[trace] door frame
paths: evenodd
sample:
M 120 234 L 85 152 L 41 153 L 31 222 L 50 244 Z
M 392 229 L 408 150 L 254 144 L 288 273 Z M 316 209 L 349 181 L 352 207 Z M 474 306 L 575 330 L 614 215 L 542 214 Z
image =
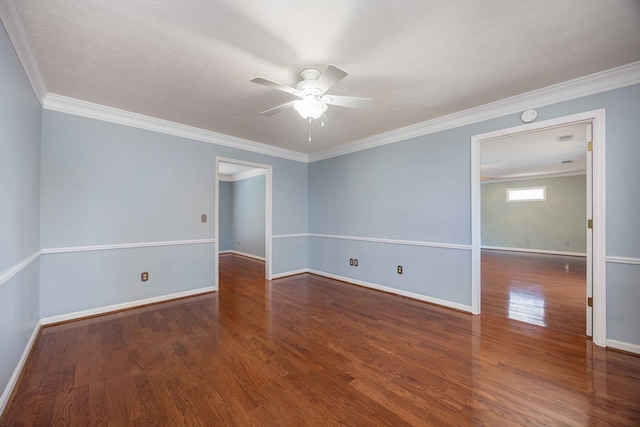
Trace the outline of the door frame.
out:
M 215 168 L 215 182 L 214 186 L 215 190 L 214 205 L 215 218 L 214 223 L 215 249 L 214 284 L 215 290 L 219 289 L 219 212 L 219 166 L 221 162 L 225 163 L 229 163 L 252 167 L 265 170 L 265 280 L 272 280 L 272 187 L 272 165 L 258 163 L 217 156 L 216 155 Z
M 471 285 L 472 314 L 479 315 L 481 310 L 481 215 L 480 158 L 480 142 L 507 136 L 537 131 L 548 128 L 580 123 L 591 123 L 593 148 L 591 170 L 593 182 L 592 192 L 593 220 L 594 226 L 592 232 L 592 278 L 593 312 L 593 343 L 606 348 L 606 156 L 605 108 L 590 111 L 498 130 L 471 136 L 471 243 L 472 248 L 471 259 L 472 280 Z

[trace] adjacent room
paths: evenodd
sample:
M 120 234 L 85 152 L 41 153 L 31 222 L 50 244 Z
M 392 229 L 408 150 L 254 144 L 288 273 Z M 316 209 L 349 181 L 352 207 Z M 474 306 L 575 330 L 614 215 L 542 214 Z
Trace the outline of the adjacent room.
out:
M 538 2 L 487 1 L 374 2 L 361 0 L 289 1 L 190 0 L 179 2 L 71 0 L 0 0 L 0 426 L 31 425 L 639 425 L 640 421 L 640 173 L 640 3 L 635 0 Z
M 593 294 L 586 272 L 592 268 L 593 254 L 588 252 L 592 244 L 587 221 L 592 215 L 587 203 L 592 203 L 592 185 L 586 185 L 591 180 L 592 168 L 588 161 L 588 143 L 591 139 L 591 123 L 579 123 L 522 134 L 517 134 L 481 143 L 481 184 L 482 272 L 483 312 L 580 335 L 592 336 L 591 315 L 587 297 Z

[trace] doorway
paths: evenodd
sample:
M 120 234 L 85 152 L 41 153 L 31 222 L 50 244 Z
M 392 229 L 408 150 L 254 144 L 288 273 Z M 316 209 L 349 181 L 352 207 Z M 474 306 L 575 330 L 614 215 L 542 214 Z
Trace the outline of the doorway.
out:
M 219 280 L 219 257 L 222 245 L 224 252 L 236 253 L 264 261 L 265 279 L 271 280 L 272 268 L 272 166 L 268 165 L 220 157 L 216 157 L 215 186 L 215 217 L 215 286 L 218 290 Z M 224 184 L 238 184 L 237 193 L 234 201 L 238 208 L 236 212 L 232 214 L 228 204 L 232 202 L 232 198 L 226 199 Z M 239 225 L 236 230 L 231 231 L 233 221 L 230 215 L 234 216 Z
M 479 315 L 481 311 L 481 254 L 482 248 L 481 213 L 481 178 L 482 174 L 481 161 L 482 145 L 515 136 L 524 137 L 537 132 L 564 127 L 577 126 L 583 127 L 590 133 L 593 150 L 586 155 L 587 205 L 594 207 L 589 218 L 599 226 L 587 230 L 586 255 L 586 288 L 584 293 L 586 297 L 583 304 L 586 315 L 586 333 L 593 336 L 594 343 L 600 346 L 606 346 L 606 288 L 605 275 L 606 261 L 604 215 L 605 217 L 605 173 L 605 156 L 604 109 L 589 112 L 501 130 L 473 136 L 471 140 L 472 162 L 471 166 L 472 188 L 472 312 Z M 525 246 L 532 242 L 525 242 L 526 236 L 521 236 L 520 246 Z M 588 306 L 588 300 L 593 302 L 592 307 Z M 585 223 L 583 229 L 588 229 Z

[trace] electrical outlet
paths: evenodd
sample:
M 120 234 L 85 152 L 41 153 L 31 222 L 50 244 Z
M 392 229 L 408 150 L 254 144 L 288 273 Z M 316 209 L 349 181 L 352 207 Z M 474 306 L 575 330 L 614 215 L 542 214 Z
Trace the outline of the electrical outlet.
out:
M 352 266 L 354 265 L 354 260 L 352 257 L 349 262 L 349 265 Z
M 401 275 L 402 273 L 403 275 L 403 269 L 402 265 L 398 265 L 397 268 L 397 273 Z
M 568 241 L 565 241 L 565 245 L 569 246 L 570 245 L 570 241 L 566 240 Z
M 530 239 L 526 238 L 524 239 L 524 243 L 528 245 L 529 244 L 529 240 Z
M 357 267 L 358 265 L 358 259 L 354 259 L 354 266 Z
M 141 281 L 145 282 L 148 281 L 149 277 L 149 273 L 148 272 L 145 272 L 141 273 Z
M 206 214 L 202 214 L 201 217 L 201 221 L 202 223 L 206 223 L 207 221 L 207 216 Z

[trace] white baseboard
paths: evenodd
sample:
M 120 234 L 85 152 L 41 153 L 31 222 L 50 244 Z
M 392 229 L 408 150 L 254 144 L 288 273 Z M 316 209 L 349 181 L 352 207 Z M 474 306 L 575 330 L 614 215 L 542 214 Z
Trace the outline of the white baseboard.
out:
M 470 306 L 449 301 L 414 293 L 364 281 L 337 275 L 317 270 L 309 269 L 308 272 L 314 274 L 325 277 L 334 279 L 361 286 L 386 292 L 422 301 L 471 313 L 472 310 Z
M 230 254 L 234 252 L 231 250 L 222 250 L 218 252 L 219 256 L 221 254 Z
M 540 249 L 518 248 L 505 247 L 487 246 L 482 245 L 481 248 L 482 249 L 518 252 L 533 253 L 555 255 L 571 256 L 582 257 L 586 257 L 586 253 L 575 252 L 546 250 Z
M 43 325 L 48 325 L 56 323 L 69 321 L 98 315 L 137 307 L 155 303 L 167 301 L 210 292 L 217 291 L 217 287 L 206 287 L 197 289 L 138 300 L 107 306 L 86 310 L 59 315 L 42 318 L 40 322 Z
M 290 271 L 274 274 L 272 276 L 272 280 L 301 274 L 308 273 L 311 271 L 305 267 L 304 269 L 302 269 Z
M 615 340 L 612 340 L 608 339 L 607 342 L 607 347 L 609 347 L 637 354 L 640 354 L 640 345 L 623 342 Z
M 265 257 L 262 257 L 251 254 L 246 253 L 238 251 L 232 250 L 227 251 L 219 252 L 219 254 L 222 253 L 229 253 L 254 259 L 262 261 L 266 261 Z
M 41 328 L 43 322 L 38 321 L 26 345 L 13 373 L 10 378 L 0 398 L 0 416 L 8 404 L 11 396 L 33 346 Z

